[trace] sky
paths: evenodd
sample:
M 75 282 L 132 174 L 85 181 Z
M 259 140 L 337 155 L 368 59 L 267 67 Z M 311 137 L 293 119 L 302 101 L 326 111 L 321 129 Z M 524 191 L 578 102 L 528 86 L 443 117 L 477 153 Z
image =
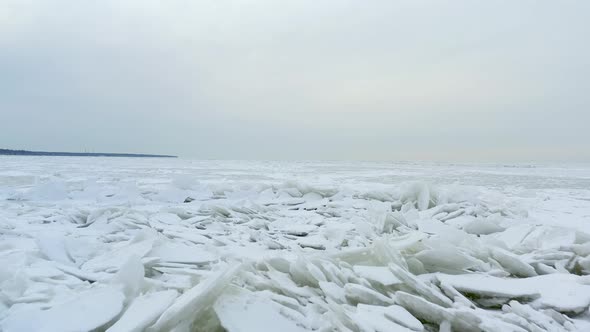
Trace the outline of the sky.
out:
M 366 0 L 242 0 L 127 0 L 0 0 L 0 147 L 31 150 L 162 153 L 202 159 L 331 160 L 540 161 L 590 161 L 590 1 Z

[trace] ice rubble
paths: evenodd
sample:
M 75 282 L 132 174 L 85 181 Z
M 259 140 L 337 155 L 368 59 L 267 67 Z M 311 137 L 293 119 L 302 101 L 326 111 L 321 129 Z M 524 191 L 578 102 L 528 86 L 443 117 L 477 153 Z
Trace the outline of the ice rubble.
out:
M 85 182 L 63 181 L 35 183 L 30 187 L 9 186 L 0 210 L 0 329 L 4 331 L 208 331 L 212 330 L 247 331 L 569 331 L 586 329 L 590 301 L 590 234 L 572 228 L 535 224 L 515 202 L 501 193 L 469 187 L 414 182 L 397 185 L 364 184 L 357 187 L 336 183 L 312 184 L 292 181 L 272 183 L 236 183 L 218 180 L 203 184 L 188 176 L 171 176 L 172 181 L 146 185 L 107 181 Z

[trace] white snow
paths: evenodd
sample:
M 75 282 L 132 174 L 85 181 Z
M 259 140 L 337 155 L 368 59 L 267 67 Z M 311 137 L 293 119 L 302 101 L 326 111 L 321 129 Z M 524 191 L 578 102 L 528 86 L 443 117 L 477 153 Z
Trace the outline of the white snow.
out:
M 501 165 L 416 163 L 200 161 L 165 159 L 27 157 L 0 157 L 0 331 L 191 331 L 196 330 L 265 331 L 590 331 L 590 165 Z

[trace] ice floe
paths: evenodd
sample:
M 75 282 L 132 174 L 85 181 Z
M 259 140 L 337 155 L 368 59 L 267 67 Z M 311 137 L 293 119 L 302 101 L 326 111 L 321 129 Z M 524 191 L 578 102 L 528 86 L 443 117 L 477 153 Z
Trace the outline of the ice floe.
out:
M 578 173 L 575 181 L 562 175 L 568 167 L 537 167 L 534 182 L 526 169 L 497 167 L 493 165 L 439 165 L 433 164 L 224 162 L 176 160 L 134 160 L 1 157 L 0 172 L 0 331 L 15 331 L 291 331 L 590 331 L 590 168 Z M 574 223 L 567 212 L 576 213 Z M 556 187 L 546 187 L 546 178 Z

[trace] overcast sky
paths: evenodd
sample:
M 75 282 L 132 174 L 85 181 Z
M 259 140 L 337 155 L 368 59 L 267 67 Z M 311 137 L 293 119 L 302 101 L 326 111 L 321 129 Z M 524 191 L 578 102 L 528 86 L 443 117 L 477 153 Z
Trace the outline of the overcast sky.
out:
M 338 159 L 486 161 L 590 160 L 590 1 L 481 1 L 307 0 L 289 1 L 263 0 L 232 1 L 144 0 L 0 0 L 0 147 L 37 150 L 166 153 L 199 158 L 245 159 Z

